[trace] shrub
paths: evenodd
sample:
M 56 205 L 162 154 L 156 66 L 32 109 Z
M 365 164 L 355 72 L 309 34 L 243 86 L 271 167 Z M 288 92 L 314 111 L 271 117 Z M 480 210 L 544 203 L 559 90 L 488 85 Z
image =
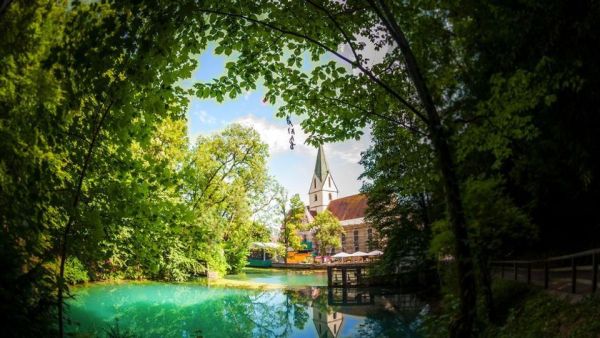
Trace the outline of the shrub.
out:
M 66 283 L 71 284 L 76 284 L 83 283 L 89 281 L 88 273 L 86 269 L 83 264 L 79 261 L 77 257 L 68 257 L 65 263 L 65 267 L 64 276 Z

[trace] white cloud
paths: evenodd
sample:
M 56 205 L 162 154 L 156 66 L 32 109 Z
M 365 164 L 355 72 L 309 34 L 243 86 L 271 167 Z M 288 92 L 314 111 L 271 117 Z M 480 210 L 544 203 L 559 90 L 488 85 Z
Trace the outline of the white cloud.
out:
M 250 114 L 233 121 L 245 126 L 254 128 L 258 132 L 261 137 L 262 141 L 268 145 L 271 155 L 278 154 L 290 150 L 290 143 L 289 145 L 290 136 L 287 125 L 283 120 L 279 123 L 270 121 L 265 118 L 258 117 L 252 114 Z M 312 152 L 312 148 L 304 144 L 307 136 L 298 125 L 294 129 L 295 133 L 294 138 L 296 144 L 295 149 L 302 153 L 306 154 Z
M 308 199 L 306 194 L 314 168 L 314 164 L 316 159 L 317 149 L 304 143 L 307 136 L 297 125 L 295 139 L 297 144 L 292 152 L 289 148 L 289 136 L 286 123 L 282 121 L 273 121 L 250 114 L 233 121 L 253 128 L 260 134 L 262 141 L 268 144 L 272 160 L 278 162 L 284 161 L 290 165 L 283 169 L 279 168 L 272 172 L 276 177 L 292 195 L 298 193 L 306 203 Z M 361 157 L 361 152 L 366 150 L 371 145 L 371 133 L 365 128 L 363 137 L 359 140 L 350 140 L 342 142 L 328 144 L 324 146 L 327 159 L 333 176 L 339 189 L 340 197 L 358 193 L 362 183 L 357 177 L 363 172 L 362 166 L 358 163 Z M 289 159 L 290 154 L 295 160 Z
M 284 121 L 280 123 L 275 122 L 250 114 L 233 121 L 243 125 L 252 127 L 260 134 L 262 141 L 268 145 L 271 155 L 275 155 L 290 150 L 288 128 Z M 357 141 L 353 140 L 324 145 L 329 158 L 355 164 L 358 163 L 361 157 L 361 152 L 367 149 L 371 143 L 372 138 L 369 129 L 365 128 L 363 137 Z M 313 147 L 304 143 L 307 138 L 307 134 L 303 131 L 299 125 L 296 125 L 294 138 L 296 144 L 294 149 L 303 155 L 307 155 L 312 157 L 316 156 L 316 149 Z
M 216 120 L 214 116 L 210 115 L 207 111 L 203 110 L 197 110 L 192 112 L 192 115 L 198 119 L 200 123 L 205 124 L 212 124 L 216 122 Z

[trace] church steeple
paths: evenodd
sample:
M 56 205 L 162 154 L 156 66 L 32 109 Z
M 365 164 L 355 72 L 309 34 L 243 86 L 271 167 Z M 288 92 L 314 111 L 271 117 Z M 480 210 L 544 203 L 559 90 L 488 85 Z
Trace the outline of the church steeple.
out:
M 329 172 L 329 170 L 323 147 L 321 144 L 318 149 L 317 158 L 315 166 L 314 175 L 316 176 L 323 182 Z
M 327 208 L 330 201 L 337 198 L 338 191 L 328 166 L 323 146 L 319 146 L 315 166 L 314 173 L 311 181 L 311 185 L 309 191 L 309 209 L 315 211 L 320 212 Z

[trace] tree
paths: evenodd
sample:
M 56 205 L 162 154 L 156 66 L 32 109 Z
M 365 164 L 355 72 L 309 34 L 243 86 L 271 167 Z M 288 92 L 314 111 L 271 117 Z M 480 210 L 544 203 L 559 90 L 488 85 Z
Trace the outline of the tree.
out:
M 368 194 L 369 202 L 366 219 L 386 240 L 386 248 L 379 264 L 384 273 L 397 273 L 399 266 L 421 269 L 431 268 L 431 260 L 429 256 L 429 248 L 431 237 L 431 223 L 443 216 L 443 209 L 438 206 L 443 204 L 443 195 L 439 185 L 439 178 L 435 170 L 435 160 L 431 145 L 421 140 L 414 133 L 383 122 L 375 122 L 372 127 L 373 145 L 363 155 L 360 163 L 364 166 L 364 173 L 360 176 L 368 181 L 363 185 L 362 192 Z
M 339 221 L 329 210 L 324 210 L 316 215 L 311 225 L 311 229 L 315 232 L 314 237 L 319 246 L 321 255 L 326 255 L 328 249 L 337 249 L 341 247 L 341 235 L 344 234 L 344 230 Z
M 253 241 L 260 242 L 270 242 L 272 233 L 269 227 L 263 223 L 253 222 L 251 229 L 251 237 Z
M 11 323 L 4 332 L 8 336 L 46 336 L 54 334 L 51 329 L 53 320 L 52 307 L 56 304 L 55 253 L 51 249 L 55 240 L 54 234 L 61 228 L 64 218 L 63 197 L 60 193 L 69 177 L 65 169 L 65 132 L 68 128 L 69 115 L 60 108 L 65 102 L 60 79 L 45 63 L 53 48 L 60 45 L 64 27 L 64 8 L 51 1 L 33 1 L 26 4 L 19 2 L 12 3 L 4 1 L 0 7 L 0 225 L 2 229 L 0 240 L 0 312 L 6 323 Z
M 194 214 L 193 223 L 188 225 L 190 231 L 196 235 L 188 237 L 187 250 L 197 253 L 199 259 L 208 262 L 209 266 L 220 271 L 238 271 L 245 265 L 251 242 L 252 217 L 252 204 L 250 198 L 263 190 L 267 177 L 266 170 L 267 146 L 263 143 L 255 130 L 235 124 L 227 128 L 219 134 L 206 137 L 199 137 L 187 161 L 185 168 L 186 196 L 188 196 L 188 204 Z M 214 253 L 224 248 L 224 257 Z M 221 259 L 225 260 L 226 268 Z
M 284 244 L 285 251 L 284 260 L 287 265 L 287 256 L 288 248 L 292 248 L 296 251 L 302 247 L 300 237 L 297 231 L 301 231 L 305 228 L 304 224 L 305 214 L 305 208 L 304 204 L 301 200 L 299 195 L 295 195 L 288 201 L 285 193 L 279 195 L 277 200 L 279 207 L 279 209 L 283 216 L 283 222 L 279 240 Z
M 252 205 L 253 221 L 266 225 L 271 233 L 272 233 L 278 230 L 283 223 L 283 219 L 285 216 L 279 209 L 279 200 L 285 200 L 285 196 L 286 192 L 284 187 L 272 176 L 268 176 L 265 182 L 264 189 L 255 192 L 249 197 Z
M 88 178 L 93 176 L 94 171 L 106 168 L 109 162 L 126 150 L 134 139 L 146 141 L 155 125 L 167 117 L 180 118 L 187 102 L 186 93 L 177 83 L 183 77 L 188 77 L 197 63 L 182 56 L 199 51 L 201 46 L 196 42 L 188 45 L 181 40 L 171 39 L 175 22 L 163 21 L 160 28 L 151 23 L 153 14 L 125 4 L 117 8 L 108 3 L 83 4 L 76 2 L 69 9 L 61 43 L 45 61 L 58 73 L 66 103 L 61 107 L 71 122 L 65 132 L 74 137 L 67 139 L 66 168 L 70 178 L 65 185 L 67 196 L 64 202 L 65 218 L 56 249 L 60 258 L 58 280 L 58 308 L 59 334 L 63 336 L 63 329 L 64 268 L 67 257 L 71 250 L 69 244 L 74 231 L 82 226 L 82 205 L 91 203 L 95 199 L 88 189 Z M 151 47 L 159 44 L 165 49 L 159 54 Z M 106 152 L 103 156 L 97 156 L 101 148 Z
M 12 272 L 13 277 L 34 281 L 30 286 L 48 284 L 52 279 L 57 292 L 48 292 L 48 288 L 26 291 L 34 297 L 35 311 L 21 318 L 33 318 L 35 313 L 48 314 L 47 304 L 58 304 L 58 334 L 63 335 L 63 301 L 66 287 L 64 278 L 67 256 L 73 253 L 70 239 L 98 218 L 88 211 L 96 206 L 96 175 L 127 155 L 130 143 L 135 140 L 141 143 L 147 142 L 155 126 L 166 117 L 181 118 L 186 99 L 181 88 L 175 85 L 178 80 L 189 75 L 196 65 L 174 55 L 186 55 L 200 47 L 198 43 L 185 47 L 172 39 L 164 39 L 178 46 L 170 49 L 165 41 L 166 52 L 159 56 L 149 46 L 157 46 L 157 41 L 174 32 L 172 23 L 163 22 L 163 30 L 157 30 L 141 18 L 150 13 L 137 10 L 132 16 L 131 7 L 110 8 L 110 3 L 72 4 L 41 1 L 36 3 L 14 2 L 5 7 L 0 26 L 6 40 L 2 42 L 2 103 L 8 127 L 17 133 L 24 131 L 18 138 L 3 135 L 2 152 L 8 154 L 19 149 L 30 149 L 31 153 L 19 151 L 13 159 L 23 162 L 2 162 L 2 200 L 18 198 L 31 215 L 29 233 L 18 234 L 18 229 L 5 237 L 7 249 L 24 240 L 32 246 L 23 252 L 23 261 L 17 263 L 18 269 L 30 273 L 28 277 Z M 1 214 L 9 216 L 2 220 L 4 229 L 12 229 L 18 224 L 24 224 L 15 205 L 3 205 Z M 32 193 L 19 197 L 11 194 L 11 189 L 16 188 L 11 181 L 29 185 Z M 100 205 L 112 191 L 104 190 Z M 24 335 L 47 335 L 40 332 Z M 30 177 L 39 183 L 27 182 Z M 24 325 L 25 330 L 36 330 Z

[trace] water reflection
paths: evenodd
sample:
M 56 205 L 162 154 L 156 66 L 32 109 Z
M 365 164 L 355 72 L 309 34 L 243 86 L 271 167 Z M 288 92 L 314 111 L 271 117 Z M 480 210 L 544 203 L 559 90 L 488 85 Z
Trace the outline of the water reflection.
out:
M 307 287 L 299 290 L 273 291 L 260 291 L 220 288 L 210 288 L 193 285 L 155 284 L 93 286 L 79 291 L 76 299 L 70 302 L 69 316 L 70 322 L 69 331 L 84 336 L 106 336 L 107 330 L 118 320 L 120 331 L 142 337 L 417 337 L 418 315 L 424 304 L 414 295 L 405 295 L 372 289 L 352 289 L 340 290 L 323 287 Z

